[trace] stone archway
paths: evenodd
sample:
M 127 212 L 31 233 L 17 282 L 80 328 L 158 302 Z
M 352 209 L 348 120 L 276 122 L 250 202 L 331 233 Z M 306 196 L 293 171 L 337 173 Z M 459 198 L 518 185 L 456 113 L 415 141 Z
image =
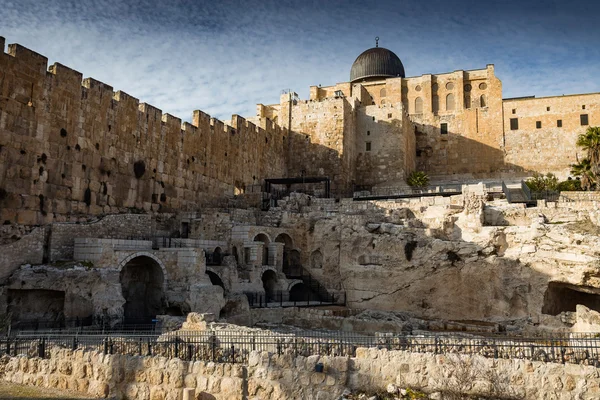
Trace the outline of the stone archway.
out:
M 277 276 L 274 271 L 269 269 L 265 271 L 262 275 L 261 280 L 262 278 L 263 287 L 265 291 L 265 296 L 268 301 L 275 299 L 278 282 Z
M 320 250 L 318 249 L 312 252 L 310 259 L 310 264 L 312 269 L 319 269 L 323 268 L 323 256 Z
M 299 256 L 299 252 L 296 250 L 294 250 L 294 244 L 292 239 L 289 235 L 285 233 L 281 233 L 275 238 L 275 242 L 282 243 L 284 244 L 283 251 L 282 270 L 285 275 L 289 277 L 301 275 L 301 266 Z M 300 265 L 300 271 L 297 270 Z
M 269 265 L 269 251 L 268 246 L 270 242 L 270 241 L 269 237 L 265 234 L 263 233 L 259 233 L 254 237 L 253 241 L 256 242 L 262 242 L 263 244 L 262 257 L 262 265 Z
M 157 315 L 165 313 L 165 296 L 164 292 L 165 282 L 165 275 L 163 271 L 164 266 L 159 263 L 156 258 L 149 255 L 140 255 L 129 258 L 124 261 L 120 271 L 120 279 L 122 294 L 125 300 L 124 309 L 124 317 L 126 322 L 146 323 L 155 318 Z
M 302 282 L 298 282 L 291 287 L 289 291 L 289 301 L 305 301 L 310 300 L 310 290 L 308 286 Z

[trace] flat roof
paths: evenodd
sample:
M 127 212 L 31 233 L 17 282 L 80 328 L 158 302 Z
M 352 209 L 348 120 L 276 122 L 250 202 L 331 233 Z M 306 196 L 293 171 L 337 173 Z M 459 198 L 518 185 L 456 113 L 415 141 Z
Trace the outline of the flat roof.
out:
M 540 99 L 548 99 L 565 97 L 584 96 L 596 95 L 600 95 L 600 92 L 593 92 L 591 93 L 567 94 L 551 96 L 535 97 L 537 96 L 529 96 L 510 98 L 504 98 L 503 101 L 523 100 Z

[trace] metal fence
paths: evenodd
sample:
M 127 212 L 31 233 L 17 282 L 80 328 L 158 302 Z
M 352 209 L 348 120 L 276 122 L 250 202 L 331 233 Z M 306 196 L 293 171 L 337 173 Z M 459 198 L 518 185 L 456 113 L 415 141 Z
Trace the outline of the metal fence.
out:
M 316 292 L 308 290 L 306 292 L 298 294 L 293 294 L 288 291 L 276 291 L 271 293 L 253 292 L 244 292 L 248 299 L 249 305 L 252 308 L 279 307 L 304 307 L 322 305 L 345 305 L 345 293 L 332 293 Z
M 246 363 L 251 351 L 266 351 L 278 354 L 302 355 L 355 356 L 357 347 L 400 350 L 419 353 L 477 355 L 499 359 L 523 359 L 547 362 L 580 364 L 600 366 L 600 334 L 567 335 L 527 338 L 503 336 L 483 337 L 453 334 L 407 334 L 387 333 L 370 336 L 351 333 L 282 332 L 214 330 L 205 332 L 173 333 L 161 335 L 84 335 L 69 334 L 25 335 L 0 339 L 0 352 L 12 355 L 24 354 L 30 356 L 47 357 L 49 347 L 57 347 L 100 351 L 106 354 L 118 354 L 136 356 L 161 356 L 192 361 L 199 360 L 232 363 Z
M 18 335 L 22 333 L 29 334 L 40 334 L 49 332 L 70 334 L 83 333 L 87 334 L 92 333 L 98 334 L 109 333 L 131 334 L 144 333 L 162 333 L 162 324 L 160 320 L 153 319 L 152 317 L 135 319 L 129 319 L 116 323 L 100 318 L 95 320 L 90 316 L 85 318 L 46 320 L 19 320 L 11 322 L 8 328 L 8 334 L 14 334 Z

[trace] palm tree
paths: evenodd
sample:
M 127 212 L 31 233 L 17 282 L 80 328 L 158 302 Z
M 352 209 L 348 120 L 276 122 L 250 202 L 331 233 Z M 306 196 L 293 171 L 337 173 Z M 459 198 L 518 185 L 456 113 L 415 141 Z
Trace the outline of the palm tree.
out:
M 427 174 L 425 172 L 421 171 L 413 171 L 406 180 L 407 184 L 415 189 L 422 189 L 428 186 L 429 182 L 429 178 Z
M 584 158 L 576 164 L 571 165 L 571 174 L 580 177 L 581 181 L 581 185 L 582 189 L 586 190 L 590 190 L 597 181 L 596 179 L 597 175 L 593 171 L 592 164 L 588 158 Z
M 591 166 L 591 170 L 596 177 L 600 175 L 600 127 L 588 127 L 585 133 L 578 136 L 576 144 L 588 153 L 587 158 Z

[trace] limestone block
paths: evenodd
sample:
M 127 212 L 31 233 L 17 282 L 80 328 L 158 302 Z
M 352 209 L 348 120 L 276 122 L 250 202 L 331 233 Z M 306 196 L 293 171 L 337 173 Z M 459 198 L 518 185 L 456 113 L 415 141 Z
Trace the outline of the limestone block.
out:
M 225 304 L 225 300 L 223 296 L 223 290 L 220 286 L 210 285 L 191 285 L 188 294 L 187 302 L 193 312 L 202 313 L 210 313 L 218 316 Z M 206 324 L 208 321 L 201 321 Z
M 184 388 L 183 391 L 183 396 L 182 400 L 195 400 L 195 389 L 191 388 Z

